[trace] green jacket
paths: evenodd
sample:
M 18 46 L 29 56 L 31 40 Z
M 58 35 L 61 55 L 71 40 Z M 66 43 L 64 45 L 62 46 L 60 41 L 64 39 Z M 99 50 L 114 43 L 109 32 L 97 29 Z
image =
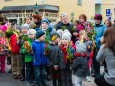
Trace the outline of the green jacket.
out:
M 21 53 L 24 54 L 25 54 L 25 62 L 32 62 L 32 56 L 29 51 L 28 53 L 27 51 L 24 47 L 24 42 L 22 45 Z M 28 38 L 28 40 L 27 40 L 30 46 L 32 46 L 32 39 Z

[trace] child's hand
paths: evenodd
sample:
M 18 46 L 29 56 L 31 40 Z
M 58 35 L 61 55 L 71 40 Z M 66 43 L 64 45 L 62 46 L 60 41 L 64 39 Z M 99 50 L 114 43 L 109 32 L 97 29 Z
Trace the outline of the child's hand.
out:
M 54 65 L 54 69 L 57 70 L 58 70 L 59 66 L 58 65 Z

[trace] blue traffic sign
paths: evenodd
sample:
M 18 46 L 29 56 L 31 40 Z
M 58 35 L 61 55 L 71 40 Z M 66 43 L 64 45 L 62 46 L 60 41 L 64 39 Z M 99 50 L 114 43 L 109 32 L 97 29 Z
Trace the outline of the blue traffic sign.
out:
M 110 9 L 106 9 L 106 16 L 110 16 L 111 12 L 110 13 Z

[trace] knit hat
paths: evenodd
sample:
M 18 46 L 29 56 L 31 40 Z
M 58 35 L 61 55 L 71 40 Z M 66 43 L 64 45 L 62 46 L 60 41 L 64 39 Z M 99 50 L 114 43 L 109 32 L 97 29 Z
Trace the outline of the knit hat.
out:
M 7 30 L 7 26 L 5 25 L 0 25 L 0 29 L 4 32 Z
M 56 32 L 52 32 L 50 35 L 50 40 L 53 41 L 57 39 L 58 38 L 60 38 L 60 35 Z
M 102 15 L 100 14 L 95 14 L 94 19 L 102 20 Z
M 61 37 L 62 40 L 66 39 L 66 40 L 70 41 L 72 36 L 71 37 L 71 33 L 67 31 L 68 32 L 64 32 L 62 35 L 62 39 Z
M 50 23 L 48 19 L 43 19 L 41 22 L 41 23 L 46 22 L 49 26 Z
M 27 34 L 30 35 L 28 34 L 33 34 L 35 36 L 36 35 L 36 31 L 33 29 L 29 29 Z
M 30 26 L 27 24 L 23 24 L 22 26 L 22 30 L 23 28 L 27 29 L 30 29 Z
M 36 33 L 36 38 L 39 38 L 43 35 L 45 35 L 45 32 L 42 30 L 38 30 Z

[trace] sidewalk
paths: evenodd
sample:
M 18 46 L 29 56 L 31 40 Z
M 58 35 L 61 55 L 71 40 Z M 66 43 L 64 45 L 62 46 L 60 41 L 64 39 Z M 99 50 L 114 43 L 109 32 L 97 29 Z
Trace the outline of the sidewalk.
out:
M 0 75 L 0 86 L 27 86 L 26 81 L 23 82 L 19 80 L 14 80 L 12 74 L 8 74 L 5 76 L 1 74 Z M 87 82 L 85 81 L 83 82 L 83 86 L 96 86 L 94 82 L 94 78 L 90 76 L 91 80 L 91 82 Z M 6 65 L 6 70 L 7 72 L 10 68 L 10 66 Z M 53 82 L 50 81 L 47 83 L 51 86 L 51 83 Z M 102 71 L 102 68 L 101 69 Z

